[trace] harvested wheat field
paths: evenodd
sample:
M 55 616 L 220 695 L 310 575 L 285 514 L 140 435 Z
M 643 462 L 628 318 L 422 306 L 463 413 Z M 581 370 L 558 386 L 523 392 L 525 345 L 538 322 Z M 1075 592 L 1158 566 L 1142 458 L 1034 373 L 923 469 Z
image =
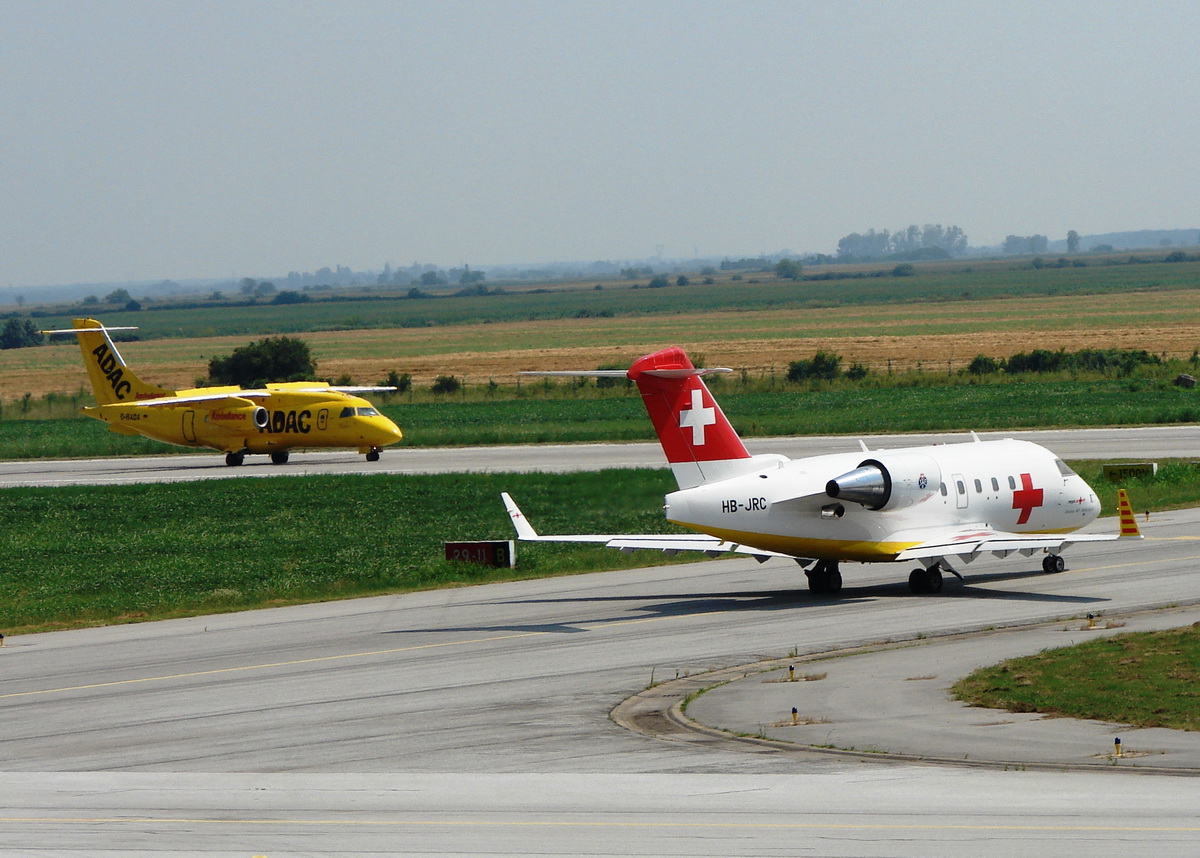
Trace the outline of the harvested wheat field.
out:
M 478 325 L 319 332 L 300 334 L 310 345 L 322 376 L 336 379 L 346 375 L 358 384 L 377 383 L 391 371 L 411 374 L 416 386 L 427 386 L 437 375 L 452 375 L 471 383 L 515 383 L 518 371 L 533 369 L 579 369 L 627 365 L 641 354 L 670 345 L 681 345 L 698 362 L 747 370 L 753 375 L 785 371 L 788 363 L 824 350 L 839 353 L 845 366 L 858 361 L 874 371 L 899 370 L 958 371 L 980 353 L 997 359 L 1037 348 L 1076 350 L 1087 348 L 1142 349 L 1172 358 L 1187 358 L 1200 346 L 1200 318 L 1194 310 L 1200 293 L 1188 290 L 1095 296 L 834 308 L 769 312 L 732 312 L 511 322 Z M 244 336 L 194 339 L 161 339 L 119 345 L 126 360 L 145 380 L 171 388 L 191 387 L 207 374 L 207 361 L 249 342 Z M 0 351 L 0 399 L 7 402 L 27 394 L 74 393 L 87 384 L 78 348 L 68 340 L 47 347 Z

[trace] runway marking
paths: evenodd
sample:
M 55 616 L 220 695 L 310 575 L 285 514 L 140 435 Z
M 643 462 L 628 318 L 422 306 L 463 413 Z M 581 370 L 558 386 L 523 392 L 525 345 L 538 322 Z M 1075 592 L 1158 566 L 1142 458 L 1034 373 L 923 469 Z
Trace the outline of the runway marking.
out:
M 334 827 L 362 826 L 369 827 L 431 827 L 470 828 L 499 827 L 550 828 L 582 827 L 587 828 L 686 829 L 705 828 L 752 830 L 947 831 L 1065 832 L 1200 833 L 1200 826 L 1038 825 L 901 823 L 803 823 L 687 821 L 673 822 L 610 821 L 432 820 L 409 819 L 395 820 L 217 819 L 213 818 L 127 817 L 0 817 L 0 824 L 74 824 L 159 825 L 163 824 Z

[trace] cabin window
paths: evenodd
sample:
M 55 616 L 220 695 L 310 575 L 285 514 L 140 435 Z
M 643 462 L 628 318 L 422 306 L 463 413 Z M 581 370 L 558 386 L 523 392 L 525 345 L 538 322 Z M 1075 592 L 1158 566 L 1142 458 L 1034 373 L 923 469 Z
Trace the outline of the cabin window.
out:
M 993 477 L 991 480 L 992 490 L 999 492 L 999 484 L 997 478 Z
M 1015 491 L 1016 487 L 1016 482 L 1013 476 L 1008 476 L 1008 484 L 1010 489 Z
M 982 482 L 978 479 L 974 480 L 975 489 L 978 494 L 981 494 L 983 491 Z
M 940 485 L 940 494 L 945 498 L 948 494 L 948 490 L 946 485 L 943 481 Z
M 962 480 L 956 480 L 956 484 L 958 492 L 960 496 L 966 494 L 966 487 Z

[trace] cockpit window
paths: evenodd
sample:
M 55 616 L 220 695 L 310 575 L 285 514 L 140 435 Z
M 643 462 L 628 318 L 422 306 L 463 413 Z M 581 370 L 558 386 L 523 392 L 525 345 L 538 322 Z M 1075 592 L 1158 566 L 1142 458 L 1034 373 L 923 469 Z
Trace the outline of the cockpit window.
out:
M 359 407 L 357 410 L 358 415 L 365 417 L 379 416 L 379 412 L 373 407 Z
M 344 407 L 341 412 L 340 417 L 345 418 L 357 416 L 367 417 L 380 416 L 378 411 L 373 407 L 368 406 L 364 407 Z
M 1061 475 L 1065 477 L 1068 476 L 1075 476 L 1075 473 L 1063 460 L 1056 458 L 1055 463 L 1059 470 Z
M 355 408 L 351 407 L 344 407 L 341 412 L 340 415 L 341 418 L 353 417 L 355 414 Z

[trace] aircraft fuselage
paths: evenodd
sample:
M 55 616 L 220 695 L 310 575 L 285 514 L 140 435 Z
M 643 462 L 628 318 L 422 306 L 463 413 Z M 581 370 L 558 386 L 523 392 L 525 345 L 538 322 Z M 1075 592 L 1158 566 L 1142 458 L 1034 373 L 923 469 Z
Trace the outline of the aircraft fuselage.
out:
M 964 527 L 1016 533 L 1070 533 L 1099 516 L 1100 504 L 1093 489 L 1051 452 L 1033 443 L 1014 439 L 808 457 L 789 461 L 763 460 L 762 467 L 747 474 L 672 492 L 665 499 L 668 521 L 735 543 L 800 557 L 868 561 L 892 561 L 904 550 L 928 540 L 940 531 L 961 533 Z M 830 480 L 830 474 L 847 476 L 845 480 Z

